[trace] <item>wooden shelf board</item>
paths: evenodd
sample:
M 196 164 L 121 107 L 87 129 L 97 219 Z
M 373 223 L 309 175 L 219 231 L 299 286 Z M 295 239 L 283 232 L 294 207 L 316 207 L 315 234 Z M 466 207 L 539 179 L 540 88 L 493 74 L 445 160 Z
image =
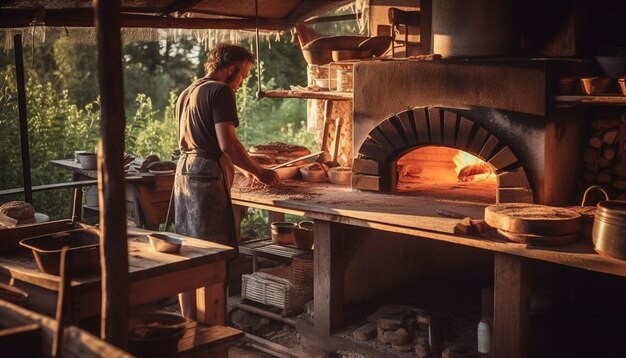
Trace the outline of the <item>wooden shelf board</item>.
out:
M 289 213 L 296 211 L 301 215 L 313 219 L 340 223 L 354 226 L 386 231 L 445 242 L 570 266 L 592 271 L 605 273 L 626 277 L 626 261 L 609 257 L 596 253 L 591 242 L 585 239 L 571 245 L 548 247 L 534 247 L 507 241 L 454 234 L 453 228 L 461 219 L 442 218 L 436 214 L 435 209 L 440 208 L 461 213 L 475 219 L 483 218 L 485 204 L 478 204 L 446 202 L 422 197 L 355 191 L 326 184 L 305 183 L 293 180 L 286 180 L 281 183 L 286 190 L 283 194 L 278 190 L 249 192 L 240 192 L 237 187 L 233 187 L 233 202 L 238 205 Z
M 559 96 L 555 96 L 554 98 L 557 105 L 626 105 L 626 96 L 617 95 L 617 94 L 615 95 L 579 95 Z
M 262 91 L 258 94 L 260 98 L 289 98 L 312 99 L 332 100 L 339 101 L 348 101 L 353 99 L 353 94 L 349 92 L 341 92 L 319 91 L 303 91 L 281 90 L 272 90 L 268 91 Z

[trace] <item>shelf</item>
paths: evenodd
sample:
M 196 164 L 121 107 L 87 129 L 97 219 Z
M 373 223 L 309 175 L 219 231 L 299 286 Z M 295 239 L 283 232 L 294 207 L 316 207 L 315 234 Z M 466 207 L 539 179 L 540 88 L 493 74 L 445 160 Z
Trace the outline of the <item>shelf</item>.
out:
M 349 101 L 353 99 L 353 94 L 349 92 L 320 91 L 304 91 L 282 90 L 271 90 L 269 91 L 262 91 L 258 93 L 258 98 L 289 98 L 312 99 L 330 100 L 339 101 Z
M 554 96 L 555 101 L 558 106 L 564 106 L 587 105 L 611 105 L 622 106 L 626 105 L 626 96 L 616 95 L 571 95 L 567 96 Z

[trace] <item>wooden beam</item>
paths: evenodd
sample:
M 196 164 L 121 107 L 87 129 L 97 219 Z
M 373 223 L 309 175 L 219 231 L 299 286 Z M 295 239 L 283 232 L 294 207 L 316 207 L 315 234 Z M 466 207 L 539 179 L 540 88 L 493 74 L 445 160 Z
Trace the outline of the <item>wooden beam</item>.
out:
M 496 253 L 494 263 L 494 319 L 493 342 L 493 357 L 523 358 L 528 356 L 529 311 L 530 301 L 530 279 L 529 264 L 526 259 L 506 254 Z
M 168 15 L 174 12 L 186 12 L 202 1 L 203 0 L 173 0 L 162 13 L 162 15 Z
M 128 342 L 129 284 L 129 273 L 124 172 L 123 166 L 125 128 L 124 97 L 120 21 L 120 0 L 94 0 L 95 20 L 98 48 L 98 70 L 101 101 L 101 134 L 98 151 L 98 170 L 101 241 L 102 295 L 102 307 L 101 338 L 125 350 Z
M 194 29 L 228 29 L 251 30 L 256 29 L 257 23 L 254 18 L 203 18 L 199 17 L 189 18 L 164 17 L 159 14 L 137 14 L 121 13 L 119 17 L 121 27 L 128 28 L 171 28 Z M 31 10 L 13 10 L 1 9 L 0 14 L 0 28 L 31 27 L 33 22 L 47 26 L 90 27 L 94 26 L 94 15 L 92 9 L 48 10 L 42 14 Z M 284 21 L 260 18 L 258 24 L 259 30 L 282 31 L 292 28 L 292 24 Z
M 314 229 L 314 312 L 314 327 L 317 332 L 325 335 L 329 335 L 342 326 L 343 320 L 344 290 L 344 230 L 343 225 L 327 221 L 315 220 Z

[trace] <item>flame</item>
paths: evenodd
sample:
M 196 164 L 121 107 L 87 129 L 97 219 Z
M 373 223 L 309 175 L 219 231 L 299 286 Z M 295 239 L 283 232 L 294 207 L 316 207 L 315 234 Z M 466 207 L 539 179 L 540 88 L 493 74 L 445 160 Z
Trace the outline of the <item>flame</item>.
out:
M 452 158 L 455 165 L 455 171 L 459 180 L 464 182 L 471 181 L 476 181 L 495 180 L 495 173 L 489 164 L 478 158 L 464 151 L 458 151 L 456 155 Z

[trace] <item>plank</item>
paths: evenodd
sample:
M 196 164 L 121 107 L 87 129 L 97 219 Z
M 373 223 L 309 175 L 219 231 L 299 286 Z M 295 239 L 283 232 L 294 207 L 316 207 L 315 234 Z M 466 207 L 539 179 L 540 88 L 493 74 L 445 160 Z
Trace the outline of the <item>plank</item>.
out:
M 444 209 L 465 214 L 473 219 L 484 219 L 484 204 L 470 204 L 466 202 L 453 202 L 448 206 L 444 200 L 381 193 L 363 192 L 321 184 L 307 183 L 306 187 L 296 181 L 282 181 L 292 194 L 297 187 L 298 195 L 291 194 L 287 195 L 280 191 L 262 192 L 240 192 L 234 187 L 232 194 L 233 202 L 239 205 L 283 212 L 315 219 L 336 222 L 364 228 L 380 230 L 413 236 L 417 239 L 429 239 L 544 261 L 577 268 L 626 277 L 626 261 L 600 255 L 595 252 L 591 242 L 583 241 L 559 247 L 529 248 L 525 245 L 501 240 L 453 234 L 454 228 L 461 220 L 437 217 L 436 209 Z
M 235 339 L 243 336 L 244 332 L 231 327 L 215 325 L 206 326 L 190 320 L 185 326 L 185 331 L 181 339 L 178 344 L 178 350 L 177 357 L 184 357 L 194 354 L 203 353 L 208 357 L 209 349 L 230 342 Z
M 528 342 L 530 303 L 530 273 L 526 259 L 504 254 L 496 253 L 494 263 L 494 319 L 493 342 L 493 357 L 523 358 L 528 356 Z

